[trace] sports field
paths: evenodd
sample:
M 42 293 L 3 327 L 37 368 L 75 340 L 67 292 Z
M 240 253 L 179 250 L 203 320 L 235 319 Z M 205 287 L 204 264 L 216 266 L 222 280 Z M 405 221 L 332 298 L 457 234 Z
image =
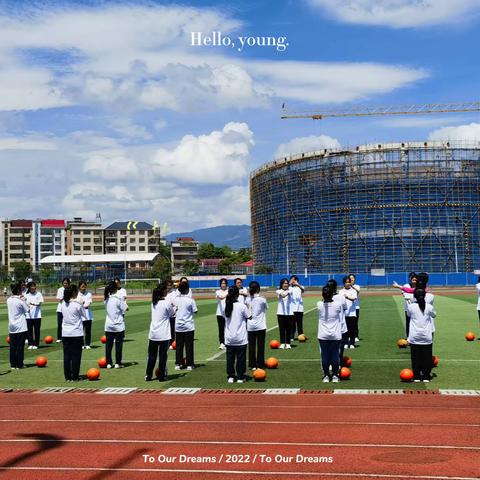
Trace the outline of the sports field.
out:
M 225 354 L 218 349 L 217 328 L 215 314 L 216 300 L 200 299 L 196 302 L 200 311 L 196 317 L 195 352 L 196 369 L 191 372 L 173 370 L 174 352 L 169 351 L 169 382 L 144 382 L 148 330 L 150 319 L 150 302 L 141 300 L 129 300 L 129 310 L 126 317 L 126 341 L 124 345 L 124 363 L 126 368 L 115 370 L 102 369 L 100 381 L 94 382 L 83 381 L 74 386 L 98 388 L 113 387 L 165 388 L 174 387 L 199 387 L 209 389 L 282 388 L 295 387 L 305 389 L 392 389 L 406 387 L 399 379 L 399 370 L 410 367 L 410 354 L 408 349 L 399 349 L 396 345 L 397 340 L 404 336 L 403 300 L 401 296 L 373 296 L 363 295 L 361 306 L 360 329 L 360 347 L 346 352 L 353 360 L 351 379 L 334 385 L 322 383 L 318 343 L 316 339 L 317 319 L 315 304 L 320 299 L 313 295 L 305 297 L 305 332 L 309 339 L 305 344 L 296 342 L 291 350 L 269 350 L 268 345 L 269 340 L 278 338 L 276 315 L 276 300 L 270 301 L 266 356 L 276 356 L 280 363 L 278 370 L 269 370 L 266 383 L 248 382 L 242 385 L 227 384 L 225 369 Z M 467 342 L 463 335 L 468 331 L 479 332 L 476 308 L 476 295 L 437 295 L 434 302 L 437 313 L 434 352 L 439 358 L 439 366 L 433 370 L 434 380 L 429 384 L 408 384 L 408 389 L 480 389 L 480 341 Z M 25 362 L 28 368 L 10 372 L 8 357 L 6 308 L 3 303 L 0 307 L 1 336 L 0 357 L 0 388 L 34 388 L 72 386 L 63 379 L 63 354 L 61 344 L 43 345 L 36 351 L 25 350 Z M 103 330 L 105 316 L 102 302 L 98 301 L 94 305 L 93 348 L 83 351 L 81 372 L 85 373 L 89 367 L 97 367 L 97 359 L 104 356 L 104 347 L 99 340 Z M 56 335 L 56 303 L 44 304 L 41 336 Z M 40 369 L 35 366 L 35 358 L 40 355 L 47 356 L 48 368 Z

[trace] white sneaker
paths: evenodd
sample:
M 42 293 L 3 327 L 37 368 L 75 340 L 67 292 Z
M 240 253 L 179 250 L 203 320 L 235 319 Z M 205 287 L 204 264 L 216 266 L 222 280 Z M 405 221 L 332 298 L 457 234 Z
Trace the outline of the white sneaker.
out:
M 25 342 L 23 343 L 28 344 L 28 339 L 25 339 Z
M 334 375 L 332 378 L 332 383 L 339 383 L 339 377 Z
M 423 383 L 430 383 L 430 380 L 428 379 L 423 379 Z
M 225 344 L 221 343 L 219 347 L 219 349 L 223 350 L 227 349 L 226 348 Z
M 285 349 L 285 344 L 281 344 L 279 347 L 279 349 Z
M 354 345 L 350 345 L 349 348 L 351 349 L 355 349 L 355 346 Z
M 82 350 L 83 350 L 87 347 L 84 346 L 82 346 Z
M 250 370 L 255 371 L 257 370 L 257 367 L 254 367 Z
M 292 348 L 290 344 L 286 344 L 285 349 L 291 349 Z
M 232 377 L 229 377 L 228 379 L 228 383 L 234 383 L 235 381 L 236 380 Z
M 419 383 L 422 381 L 419 379 L 414 379 L 414 383 Z
M 181 366 L 179 365 L 175 365 L 174 370 L 181 370 Z
M 61 339 L 57 339 L 56 342 L 56 343 L 60 343 L 63 341 Z
M 173 350 L 173 346 L 171 344 L 169 347 L 169 350 Z
M 329 376 L 324 376 L 322 381 L 324 382 L 322 383 L 329 383 L 330 381 L 330 380 Z
M 107 367 L 105 368 L 110 369 L 112 368 L 112 365 L 111 364 L 107 364 Z
M 38 349 L 38 347 L 34 345 L 33 347 L 32 345 L 32 349 L 34 350 Z
M 358 337 L 356 337 L 355 340 L 355 342 L 359 342 L 360 341 Z
M 244 383 L 244 380 L 242 379 L 237 379 L 237 383 Z
M 122 365 L 120 364 L 115 364 L 114 367 L 116 369 L 122 368 Z
M 33 349 L 33 346 L 27 346 L 29 347 L 26 349 L 31 350 Z
M 84 347 L 86 348 L 85 349 L 89 350 L 90 349 L 92 348 L 88 345 Z
M 192 366 L 187 366 L 186 369 L 187 371 L 191 371 L 195 368 Z

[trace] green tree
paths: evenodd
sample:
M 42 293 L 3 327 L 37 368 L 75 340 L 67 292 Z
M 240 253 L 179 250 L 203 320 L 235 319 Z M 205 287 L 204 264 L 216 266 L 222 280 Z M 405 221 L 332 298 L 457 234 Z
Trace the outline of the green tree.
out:
M 264 265 L 260 264 L 255 267 L 255 273 L 258 274 L 270 274 L 273 272 L 273 268 L 267 265 Z
M 224 275 L 230 275 L 232 272 L 232 263 L 230 259 L 225 259 L 220 262 L 218 266 L 218 270 L 219 274 Z
M 25 261 L 18 261 L 20 262 L 15 262 L 13 265 L 13 270 L 16 282 L 17 281 L 21 281 L 27 279 L 32 273 L 32 267 L 30 263 Z
M 162 256 L 158 256 L 152 266 L 152 268 L 147 275 L 151 278 L 158 278 L 163 281 L 171 277 L 171 264 L 170 259 Z
M 49 282 L 50 277 L 54 274 L 54 270 L 53 266 L 49 265 L 41 265 L 40 268 L 40 279 L 42 283 L 44 283 L 48 284 Z
M 0 265 L 0 282 L 3 283 L 7 282 L 9 279 L 8 271 L 8 267 L 6 265 L 2 265 L 1 267 Z
M 198 263 L 194 261 L 190 260 L 186 260 L 182 265 L 182 270 L 184 275 L 189 276 L 194 275 L 198 273 L 199 267 Z

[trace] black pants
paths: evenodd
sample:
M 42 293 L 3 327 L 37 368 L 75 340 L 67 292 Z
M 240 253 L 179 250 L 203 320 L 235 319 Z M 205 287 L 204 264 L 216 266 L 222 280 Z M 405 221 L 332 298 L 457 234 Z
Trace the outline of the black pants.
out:
M 170 327 L 171 339 L 169 343 L 170 345 L 174 342 L 176 337 L 175 334 L 175 324 L 176 318 L 174 317 L 170 317 Z
M 180 332 L 176 331 L 176 365 L 182 365 L 183 351 L 185 347 L 186 366 L 194 366 L 194 331 L 184 332 Z
M 280 335 L 280 344 L 290 344 L 291 340 L 293 321 L 294 316 L 286 315 L 277 315 Z
M 28 342 L 29 346 L 39 346 L 40 338 L 41 318 L 38 318 L 34 319 L 27 319 L 28 337 Z
M 122 361 L 123 349 L 123 343 L 125 335 L 125 331 L 120 332 L 105 332 L 106 340 L 106 354 L 107 364 L 111 365 L 113 364 L 112 355 L 113 345 L 115 342 L 115 364 L 121 365 Z
M 411 359 L 413 374 L 414 372 L 414 379 L 431 379 L 432 360 L 432 356 L 433 344 L 424 345 L 416 344 L 410 344 Z
M 159 381 L 167 380 L 167 359 L 170 340 L 161 341 L 157 341 L 149 340 L 148 349 L 148 355 L 146 373 L 146 377 L 150 379 L 153 377 L 153 373 L 157 357 L 158 355 L 159 363 L 159 373 L 158 377 Z
M 266 331 L 264 328 L 263 330 L 253 331 L 248 331 L 248 346 L 249 364 L 249 368 L 265 368 L 265 343 Z
M 347 326 L 346 339 L 346 345 L 355 345 L 355 329 L 356 317 L 354 316 L 349 316 L 345 318 Z
M 63 339 L 64 364 L 64 375 L 66 380 L 79 380 L 79 375 L 81 362 L 83 339 L 83 337 L 65 337 Z
M 356 314 L 355 331 L 355 338 L 360 338 L 359 335 L 359 324 L 360 310 L 358 307 L 356 310 Z
M 304 313 L 302 312 L 294 312 L 293 318 L 293 324 L 291 336 L 293 339 L 295 336 L 295 331 L 296 329 L 297 336 L 302 334 L 304 333 L 303 328 L 303 317 Z
M 227 377 L 229 378 L 244 379 L 246 370 L 246 359 L 247 345 L 237 346 L 232 346 L 226 345 Z
M 410 315 L 409 317 L 406 311 L 405 313 L 405 325 L 406 337 L 408 340 L 410 325 Z
M 321 353 L 321 358 L 322 368 L 325 376 L 329 376 L 329 367 L 332 367 L 332 376 L 338 376 L 339 368 L 339 352 L 341 340 L 319 340 Z
M 9 333 L 10 339 L 10 364 L 12 368 L 23 368 L 24 364 L 24 350 L 25 340 L 27 337 L 27 332 L 13 333 Z
M 345 345 L 347 345 L 348 339 L 348 332 L 346 332 L 342 334 L 342 340 L 340 341 L 339 352 L 339 358 L 340 364 L 342 364 L 344 355 Z
M 62 340 L 62 330 L 63 316 L 62 312 L 57 312 L 57 340 Z
M 84 337 L 84 346 L 90 346 L 91 342 L 91 334 L 92 324 L 92 320 L 86 320 L 88 321 L 83 321 Z
M 218 335 L 220 345 L 225 343 L 224 331 L 225 333 L 225 319 L 223 316 L 217 315 Z

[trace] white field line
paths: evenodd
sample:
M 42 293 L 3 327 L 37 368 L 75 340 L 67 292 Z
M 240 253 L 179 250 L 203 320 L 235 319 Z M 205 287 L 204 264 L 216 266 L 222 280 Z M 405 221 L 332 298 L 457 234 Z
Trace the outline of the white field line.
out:
M 341 477 L 372 478 L 404 479 L 419 480 L 478 480 L 478 477 L 443 476 L 425 475 L 413 475 L 366 473 L 328 472 L 274 471 L 233 470 L 192 469 L 142 468 L 125 468 L 93 467 L 43 467 L 32 466 L 28 467 L 0 467 L 0 470 L 23 471 L 78 471 L 99 472 L 160 473 L 195 473 L 200 475 L 205 474 L 234 475 L 239 475 L 243 476 L 247 475 L 272 476 L 289 476 L 328 477 L 332 478 Z
M 106 444 L 110 443 L 121 444 L 144 444 L 167 445 L 233 445 L 251 446 L 310 447 L 363 448 L 429 449 L 443 450 L 480 451 L 480 446 L 431 445 L 399 444 L 366 444 L 362 443 L 300 442 L 271 442 L 233 441 L 182 440 L 157 440 L 127 439 L 61 439 L 60 443 L 95 444 Z M 58 443 L 59 439 L 28 438 L 30 439 L 0 439 L 0 443 L 51 443 L 53 442 Z
M 260 424 L 271 425 L 345 425 L 346 421 L 287 421 L 253 420 L 221 420 L 217 419 L 211 420 L 160 420 L 138 419 L 128 420 L 120 419 L 116 419 L 113 424 L 218 424 L 251 424 L 255 425 Z M 366 426 L 370 426 L 431 427 L 440 427 L 479 428 L 480 424 L 450 423 L 407 422 L 356 422 L 348 421 L 348 425 Z M 113 419 L 13 419 L 0 419 L 0 423 L 106 423 L 111 424 Z

